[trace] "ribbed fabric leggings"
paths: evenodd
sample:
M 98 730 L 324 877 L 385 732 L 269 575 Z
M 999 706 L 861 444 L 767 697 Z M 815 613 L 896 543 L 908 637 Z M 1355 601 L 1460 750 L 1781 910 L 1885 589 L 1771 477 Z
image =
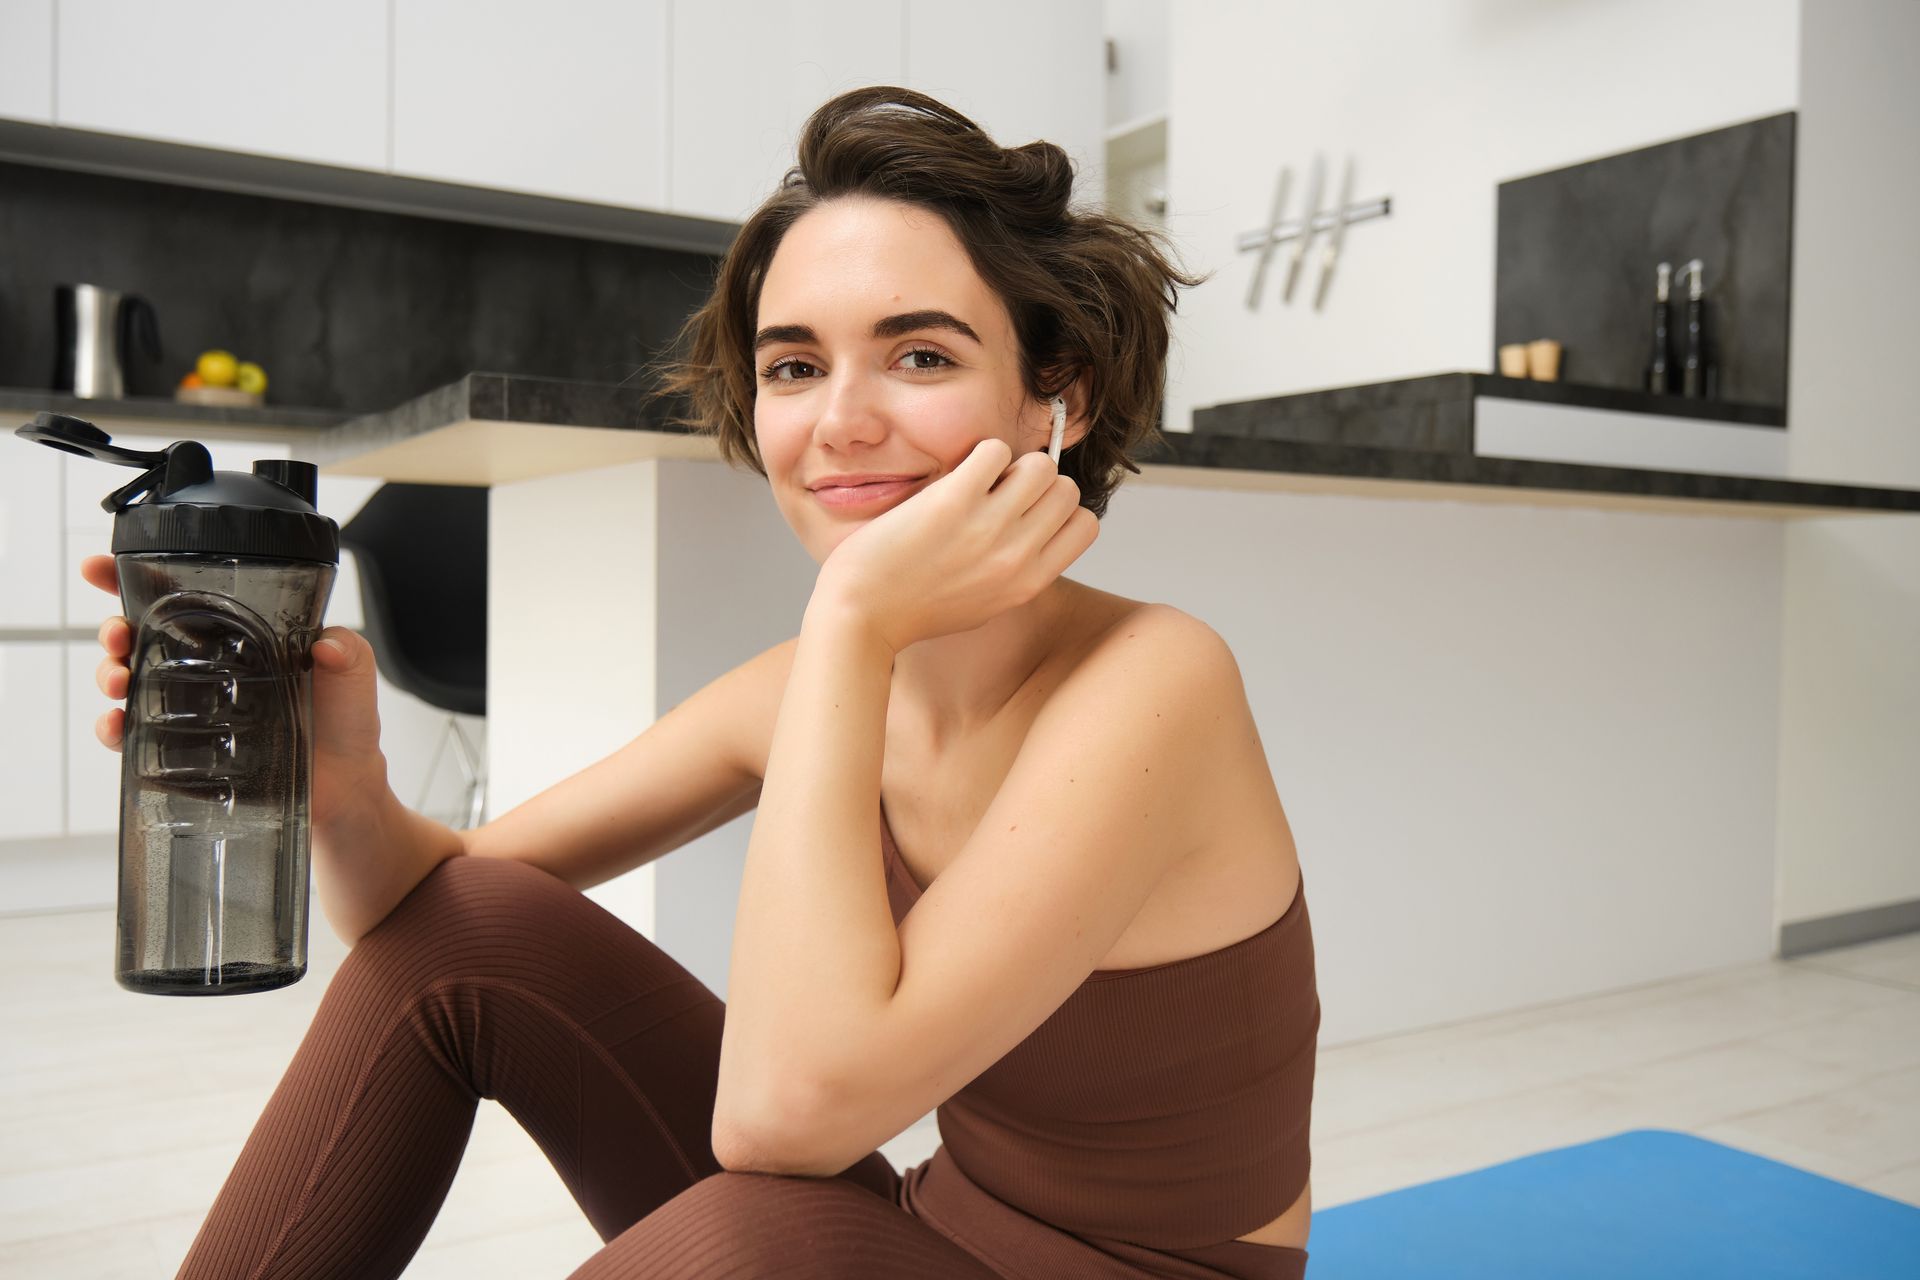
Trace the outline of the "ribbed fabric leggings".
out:
M 725 1006 L 712 992 L 655 945 L 571 886 L 526 863 L 459 855 L 441 863 L 343 960 L 285 1074 L 252 1131 L 177 1275 L 194 1280 L 374 1280 L 402 1275 L 446 1199 L 482 1097 L 499 1100 L 541 1147 L 606 1245 L 571 1273 L 572 1280 L 893 1277 L 995 1280 L 994 1272 L 896 1202 L 901 1177 L 877 1150 L 833 1179 L 722 1171 L 709 1140 Z

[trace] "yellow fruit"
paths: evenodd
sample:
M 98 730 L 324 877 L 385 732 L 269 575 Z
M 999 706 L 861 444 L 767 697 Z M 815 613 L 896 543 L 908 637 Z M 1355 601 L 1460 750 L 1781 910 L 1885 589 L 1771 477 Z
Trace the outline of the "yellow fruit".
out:
M 253 362 L 242 362 L 237 365 L 236 378 L 236 386 L 241 391 L 254 394 L 264 394 L 267 387 L 267 377 L 261 366 Z
M 197 363 L 197 370 L 204 384 L 211 387 L 228 387 L 233 386 L 237 375 L 237 361 L 231 353 L 223 350 L 209 350 L 201 354 Z

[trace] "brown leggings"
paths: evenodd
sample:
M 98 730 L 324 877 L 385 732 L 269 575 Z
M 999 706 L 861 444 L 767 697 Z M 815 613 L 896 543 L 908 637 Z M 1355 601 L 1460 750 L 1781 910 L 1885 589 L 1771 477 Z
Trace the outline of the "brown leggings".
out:
M 538 1143 L 604 1242 L 571 1280 L 896 1276 L 996 1280 L 993 1271 L 897 1203 L 900 1176 L 877 1150 L 830 1180 L 722 1171 L 711 1150 L 710 1129 L 725 1005 L 657 946 L 571 886 L 527 863 L 461 855 L 441 863 L 343 960 L 285 1074 L 245 1144 L 177 1275 L 195 1280 L 327 1277 L 361 1280 L 401 1276 L 445 1201 L 482 1097 L 497 1099 Z

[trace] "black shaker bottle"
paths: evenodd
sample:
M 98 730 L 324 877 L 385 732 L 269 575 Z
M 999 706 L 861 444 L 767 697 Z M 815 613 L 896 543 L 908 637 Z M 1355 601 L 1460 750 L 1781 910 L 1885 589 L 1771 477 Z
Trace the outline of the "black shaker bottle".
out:
M 140 469 L 142 474 L 101 501 L 115 516 L 112 542 L 124 610 L 132 631 L 122 755 L 116 980 L 130 991 L 168 995 L 219 995 L 271 990 L 297 981 L 307 969 L 310 866 L 311 651 L 338 568 L 338 526 L 315 510 L 318 470 L 311 462 L 256 460 L 251 473 L 214 471 L 205 445 L 183 439 L 151 453 L 112 445 L 107 433 L 79 418 L 43 412 L 15 434 L 66 452 Z

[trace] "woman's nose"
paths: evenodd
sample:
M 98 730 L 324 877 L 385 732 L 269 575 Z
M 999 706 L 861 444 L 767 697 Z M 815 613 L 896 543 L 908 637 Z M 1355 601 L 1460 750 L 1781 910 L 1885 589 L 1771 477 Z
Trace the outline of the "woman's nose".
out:
M 834 379 L 818 402 L 819 409 L 814 428 L 816 443 L 838 447 L 855 443 L 871 443 L 883 437 L 887 429 L 884 389 L 878 380 L 843 374 Z

